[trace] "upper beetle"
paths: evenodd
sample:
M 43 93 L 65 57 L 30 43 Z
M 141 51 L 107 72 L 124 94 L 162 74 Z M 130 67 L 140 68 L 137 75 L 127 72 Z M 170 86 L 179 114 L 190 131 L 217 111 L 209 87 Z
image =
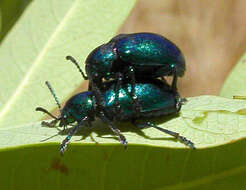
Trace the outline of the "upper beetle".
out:
M 102 89 L 102 79 L 117 79 L 116 92 L 116 96 L 118 96 L 118 91 L 125 77 L 131 79 L 132 90 L 131 95 L 133 99 L 133 105 L 138 105 L 134 89 L 135 81 L 139 78 L 154 78 L 166 76 L 173 76 L 172 89 L 176 91 L 177 81 L 177 77 L 183 77 L 185 70 L 185 60 L 183 55 L 179 48 L 173 43 L 161 35 L 152 33 L 134 33 L 132 34 L 120 34 L 111 39 L 108 43 L 102 45 L 96 48 L 87 56 L 85 69 L 88 76 L 86 76 L 82 73 L 85 79 L 89 79 L 89 89 L 96 93 L 99 104 L 105 105 L 105 103 L 101 97 L 100 89 Z M 73 57 L 67 55 L 67 58 L 73 62 L 78 66 L 78 64 Z M 114 104 L 118 104 L 117 100 Z
M 135 77 L 146 78 L 155 78 L 165 76 L 176 76 L 183 77 L 185 70 L 185 60 L 183 55 L 179 48 L 173 43 L 164 37 L 158 34 L 150 33 L 135 33 L 131 34 L 120 34 L 113 38 L 107 43 L 100 46 L 93 50 L 89 55 L 86 60 L 86 72 L 90 80 L 98 81 L 103 78 L 107 79 L 116 77 L 118 73 L 122 73 L 129 77 L 129 67 L 133 69 Z

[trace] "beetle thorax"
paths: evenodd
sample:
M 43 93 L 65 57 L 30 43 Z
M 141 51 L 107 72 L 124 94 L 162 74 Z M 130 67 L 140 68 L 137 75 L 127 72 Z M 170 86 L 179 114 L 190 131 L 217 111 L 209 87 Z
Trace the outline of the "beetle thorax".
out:
M 113 63 L 117 58 L 116 52 L 114 50 L 113 45 L 115 44 L 111 43 L 107 43 L 109 44 L 104 44 L 95 49 L 91 52 L 87 58 L 86 63 L 86 71 L 89 78 L 92 79 L 110 78 L 112 75 L 112 67 Z
M 94 107 L 93 103 L 92 94 L 90 91 L 85 91 L 87 92 L 84 92 L 77 94 L 69 99 L 64 107 L 62 111 L 61 120 L 64 123 L 68 124 L 72 123 L 76 121 L 78 122 L 82 120 L 86 117 L 90 118 L 90 116 L 92 121 L 94 117 L 93 112 Z

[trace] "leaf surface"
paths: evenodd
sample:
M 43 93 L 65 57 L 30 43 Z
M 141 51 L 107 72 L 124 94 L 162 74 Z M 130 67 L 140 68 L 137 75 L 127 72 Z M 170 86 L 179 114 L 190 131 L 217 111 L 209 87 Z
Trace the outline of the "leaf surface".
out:
M 5 174 L 2 178 L 6 183 L 0 183 L 1 189 L 20 189 L 18 188 L 53 189 L 77 189 L 82 187 L 86 189 L 166 189 L 205 189 L 212 188 L 233 189 L 244 189 L 246 183 L 244 179 L 246 170 L 246 154 L 243 150 L 246 145 L 246 116 L 246 101 L 223 98 L 214 96 L 202 96 L 189 98 L 187 103 L 183 106 L 179 117 L 164 117 L 153 121 L 163 128 L 178 132 L 195 143 L 197 150 L 191 150 L 164 133 L 151 128 L 140 130 L 127 123 L 120 126 L 129 143 L 126 151 L 106 126 L 99 122 L 94 123 L 92 128 L 83 128 L 72 138 L 72 142 L 62 158 L 59 154 L 59 144 L 66 136 L 68 131 L 58 134 L 57 128 L 42 127 L 37 123 L 1 129 L 0 136 L 1 141 L 0 162 L 5 164 L 0 165 L 0 170 Z
M 229 75 L 224 83 L 220 93 L 221 96 L 230 98 L 234 96 L 246 96 L 246 55 L 244 55 L 233 69 Z
M 177 132 L 194 142 L 197 148 L 216 146 L 240 139 L 246 136 L 246 116 L 246 100 L 236 100 L 212 96 L 202 96 L 198 97 L 189 98 L 187 103 L 183 105 L 179 117 L 162 117 L 152 121 L 160 126 L 160 127 Z M 2 140 L 0 147 L 6 147 L 15 146 L 45 142 L 61 142 L 67 134 L 69 129 L 64 132 L 56 128 L 45 127 L 41 127 L 40 122 L 37 123 L 27 124 L 16 126 L 7 127 L 1 129 L 0 137 Z M 116 124 L 127 138 L 129 143 L 179 148 L 186 147 L 181 143 L 177 142 L 168 135 L 155 129 L 150 128 L 141 130 L 130 123 L 116 123 Z M 72 142 L 81 144 L 82 143 L 94 143 L 96 142 L 100 144 L 107 143 L 114 143 L 119 144 L 118 140 L 103 123 L 97 121 L 93 124 L 93 128 L 81 127 L 80 131 L 73 137 Z M 81 135 L 83 140 L 81 142 Z

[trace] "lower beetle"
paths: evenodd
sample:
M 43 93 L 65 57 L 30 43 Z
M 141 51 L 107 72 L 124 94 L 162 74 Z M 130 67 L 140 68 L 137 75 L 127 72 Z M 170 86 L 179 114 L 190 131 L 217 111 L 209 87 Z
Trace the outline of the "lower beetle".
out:
M 135 120 L 140 118 L 155 117 L 166 115 L 174 114 L 178 113 L 183 103 L 183 100 L 176 91 L 175 93 L 168 84 L 158 79 L 147 80 L 138 81 L 135 86 L 136 95 L 142 108 L 140 113 L 136 115 L 132 109 L 131 88 L 131 83 L 124 83 L 119 91 L 119 102 L 122 109 L 121 114 L 116 114 L 115 111 L 114 106 L 116 94 L 115 90 L 115 81 L 105 82 L 105 89 L 103 92 L 103 97 L 106 107 L 105 111 L 98 109 L 93 92 L 87 91 L 77 94 L 69 99 L 62 110 L 57 98 L 53 90 L 48 82 L 46 82 L 60 109 L 61 116 L 56 117 L 43 108 L 37 106 L 36 111 L 40 111 L 46 113 L 55 119 L 49 124 L 55 125 L 59 120 L 59 127 L 66 127 L 66 126 L 76 122 L 76 124 L 70 131 L 68 135 L 61 144 L 60 149 L 60 153 L 63 154 L 72 136 L 77 132 L 78 128 L 84 125 L 91 126 L 91 122 L 97 117 L 103 122 L 118 136 L 121 143 L 126 147 L 127 143 L 125 136 L 115 127 L 113 122 L 114 120 L 123 121 L 132 121 L 133 124 L 141 128 L 148 127 L 153 127 L 176 138 L 181 142 L 190 147 L 195 148 L 193 143 L 184 137 L 175 132 L 170 131 L 166 129 L 161 128 L 150 122 L 146 122 L 142 124 L 136 124 Z
M 183 77 L 185 70 L 185 60 L 183 55 L 179 48 L 173 43 L 161 35 L 152 33 L 135 33 L 131 34 L 121 34 L 116 36 L 106 43 L 94 49 L 88 56 L 86 60 L 85 71 L 86 69 L 87 76 L 80 70 L 85 80 L 89 79 L 89 90 L 92 90 L 96 96 L 97 103 L 101 106 L 102 110 L 105 105 L 103 98 L 101 98 L 101 90 L 103 87 L 103 80 L 116 79 L 117 83 L 115 87 L 116 93 L 116 97 L 115 106 L 119 108 L 118 92 L 124 79 L 128 78 L 131 79 L 132 90 L 131 95 L 133 102 L 133 108 L 136 112 L 140 111 L 141 107 L 137 100 L 137 97 L 134 90 L 135 81 L 141 78 L 156 78 L 166 76 L 173 76 L 172 89 L 176 91 L 177 77 Z M 71 56 L 67 56 L 67 59 L 78 65 L 75 59 Z

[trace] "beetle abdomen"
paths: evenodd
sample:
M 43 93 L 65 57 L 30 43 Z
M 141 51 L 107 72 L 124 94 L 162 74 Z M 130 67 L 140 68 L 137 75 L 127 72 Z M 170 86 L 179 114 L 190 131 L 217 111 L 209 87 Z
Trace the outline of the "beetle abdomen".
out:
M 153 80 L 149 81 L 137 82 L 135 88 L 136 95 L 138 99 L 139 103 L 141 107 L 141 111 L 138 113 L 140 117 L 150 117 L 170 114 L 177 113 L 176 102 L 176 98 L 173 92 L 168 85 L 158 80 Z M 121 108 L 120 119 L 125 120 L 136 117 L 132 108 L 132 99 L 130 94 L 131 90 L 131 85 L 127 83 L 123 85 L 119 92 L 119 103 Z M 115 94 L 114 90 L 115 84 L 112 82 L 110 87 L 104 92 L 104 99 L 106 104 L 106 108 L 110 113 L 114 113 Z M 111 114 L 111 117 L 115 117 L 116 115 Z
M 115 37 L 115 46 L 118 54 L 118 58 L 125 62 L 131 63 L 133 66 L 140 67 L 135 70 L 136 75 L 144 73 L 142 70 L 148 70 L 148 68 L 146 69 L 143 67 L 153 67 L 151 68 L 158 67 L 162 67 L 164 68 L 160 74 L 157 74 L 161 76 L 172 74 L 173 73 L 169 73 L 171 67 L 175 67 L 178 76 L 183 76 L 185 69 L 185 60 L 183 55 L 179 48 L 173 43 L 167 39 L 160 35 L 151 33 L 137 33 L 133 34 L 129 34 L 121 35 Z M 150 72 L 149 73 L 154 75 L 153 77 L 160 77 L 155 74 L 157 73 Z M 114 37 L 113 39 L 110 41 L 114 41 Z

